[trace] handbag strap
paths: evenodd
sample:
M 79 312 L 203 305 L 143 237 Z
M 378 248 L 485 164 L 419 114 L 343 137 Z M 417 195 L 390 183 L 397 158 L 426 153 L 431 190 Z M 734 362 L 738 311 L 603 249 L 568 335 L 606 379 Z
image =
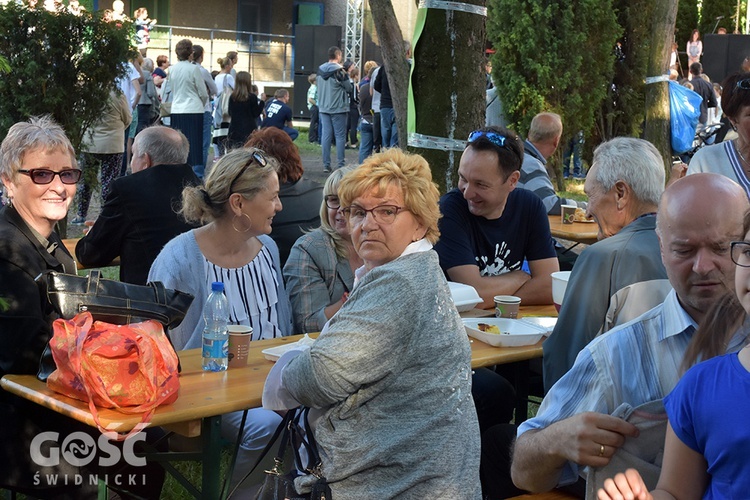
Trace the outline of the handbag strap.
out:
M 278 453 L 275 459 L 275 466 L 273 471 L 265 471 L 270 474 L 276 474 L 283 461 L 284 451 L 289 442 L 290 427 L 294 421 L 298 409 L 290 409 L 284 416 L 281 422 L 277 427 L 272 436 L 261 452 L 253 466 L 243 477 L 226 497 L 228 499 L 234 494 L 241 485 L 255 470 L 265 458 L 281 435 L 282 438 Z M 241 435 L 236 438 L 241 440 Z
M 101 278 L 101 272 L 98 270 L 90 270 L 88 274 L 87 288 L 86 293 L 95 295 L 98 288 L 99 281 Z

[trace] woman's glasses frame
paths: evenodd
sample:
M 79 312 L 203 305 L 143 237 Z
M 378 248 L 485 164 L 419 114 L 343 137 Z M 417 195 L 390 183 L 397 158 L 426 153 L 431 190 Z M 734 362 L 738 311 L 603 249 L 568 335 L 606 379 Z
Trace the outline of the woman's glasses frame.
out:
M 409 210 L 406 208 L 394 205 L 380 205 L 370 209 L 365 209 L 357 205 L 352 205 L 343 209 L 345 215 L 353 225 L 359 225 L 363 223 L 366 217 L 367 213 L 371 213 L 376 223 L 388 225 L 393 223 L 400 212 Z
M 730 245 L 730 253 L 732 262 L 741 267 L 750 267 L 750 242 L 744 241 L 733 241 Z
M 340 201 L 338 196 L 336 195 L 327 195 L 324 197 L 327 208 L 332 209 L 339 209 L 341 205 L 340 206 Z
M 76 168 L 72 169 L 65 169 L 58 172 L 50 169 L 42 168 L 36 168 L 34 169 L 19 169 L 18 172 L 19 173 L 29 176 L 33 183 L 39 185 L 47 185 L 53 182 L 55 176 L 59 176 L 62 183 L 68 185 L 76 184 L 80 179 L 82 174 L 82 170 Z

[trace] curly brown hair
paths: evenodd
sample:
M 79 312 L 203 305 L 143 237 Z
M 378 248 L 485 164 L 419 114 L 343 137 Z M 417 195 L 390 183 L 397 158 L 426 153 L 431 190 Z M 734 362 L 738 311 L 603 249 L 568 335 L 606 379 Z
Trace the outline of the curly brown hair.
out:
M 273 127 L 256 129 L 250 136 L 244 147 L 254 147 L 260 149 L 270 156 L 275 158 L 279 164 L 278 176 L 280 184 L 297 182 L 304 175 L 304 169 L 298 149 L 288 134 L 279 128 Z

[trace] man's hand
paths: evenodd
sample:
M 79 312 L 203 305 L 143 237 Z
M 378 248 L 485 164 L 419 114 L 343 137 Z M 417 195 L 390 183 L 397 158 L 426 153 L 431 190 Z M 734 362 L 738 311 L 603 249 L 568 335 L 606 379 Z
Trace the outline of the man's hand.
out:
M 585 412 L 566 419 L 550 426 L 548 430 L 553 431 L 558 435 L 559 451 L 567 460 L 583 466 L 602 467 L 607 465 L 614 454 L 623 444 L 627 437 L 638 437 L 639 431 L 635 426 L 619 418 L 595 412 Z
M 549 491 L 558 484 L 565 465 L 570 462 L 585 466 L 601 467 L 607 465 L 615 452 L 624 442 L 626 437 L 635 437 L 639 433 L 637 428 L 624 420 L 601 413 L 585 412 L 557 422 L 543 429 L 527 431 L 518 438 L 514 448 L 511 472 L 513 481 L 519 488 L 535 492 Z

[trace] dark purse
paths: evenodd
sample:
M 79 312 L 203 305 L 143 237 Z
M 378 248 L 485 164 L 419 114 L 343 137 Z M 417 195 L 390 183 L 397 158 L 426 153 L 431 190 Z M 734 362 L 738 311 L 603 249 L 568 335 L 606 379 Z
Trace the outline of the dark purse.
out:
M 242 482 L 247 479 L 263 460 L 276 442 L 280 437 L 280 442 L 272 469 L 264 471 L 266 475 L 263 484 L 253 500 L 330 500 L 332 496 L 330 487 L 321 472 L 321 461 L 314 435 L 310 427 L 308 419 L 309 408 L 302 407 L 288 410 L 281 422 L 254 465 L 227 498 L 231 497 Z M 295 475 L 291 467 L 285 473 L 285 457 L 289 451 L 290 447 L 294 458 L 293 463 L 300 469 L 313 476 L 310 493 L 302 494 L 297 493 L 294 483 Z M 308 456 L 308 463 L 306 467 L 302 467 L 299 450 L 303 446 Z
M 103 279 L 99 270 L 91 270 L 86 277 L 50 271 L 41 274 L 35 279 L 42 288 L 48 301 L 62 318 L 71 319 L 80 312 L 89 311 L 96 320 L 118 325 L 144 321 L 151 319 L 161 322 L 169 339 L 168 329 L 178 326 L 182 321 L 194 298 L 191 294 L 165 288 L 161 282 L 152 282 L 145 286 L 126 283 L 114 280 Z M 43 382 L 56 368 L 48 343 L 41 357 L 37 377 Z

